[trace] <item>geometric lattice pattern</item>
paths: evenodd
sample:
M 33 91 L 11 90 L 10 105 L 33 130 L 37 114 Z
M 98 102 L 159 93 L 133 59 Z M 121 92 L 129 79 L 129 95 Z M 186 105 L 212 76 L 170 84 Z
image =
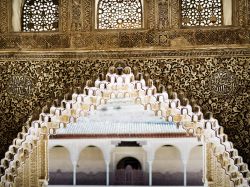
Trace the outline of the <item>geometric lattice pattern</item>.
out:
M 100 0 L 98 3 L 97 14 L 98 18 L 97 21 L 97 25 L 98 29 L 131 29 L 142 28 L 142 12 L 143 8 L 142 5 L 141 0 Z
M 23 8 L 23 12 L 22 27 L 23 31 L 28 32 L 49 31 L 57 30 L 58 28 L 59 13 L 58 8 L 59 10 L 59 6 L 58 0 L 26 0 Z
M 182 26 L 218 26 L 222 25 L 222 4 L 221 0 L 182 0 L 181 6 L 182 22 Z

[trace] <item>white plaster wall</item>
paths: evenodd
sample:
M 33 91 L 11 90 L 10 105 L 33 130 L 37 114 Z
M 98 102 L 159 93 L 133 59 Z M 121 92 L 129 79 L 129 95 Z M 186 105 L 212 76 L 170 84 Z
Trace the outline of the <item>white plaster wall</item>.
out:
M 53 147 L 49 152 L 49 171 L 51 172 L 55 172 L 59 169 L 64 172 L 72 172 L 73 170 L 72 161 L 71 163 L 69 151 L 64 147 Z
M 95 147 L 87 147 L 81 151 L 78 163 L 77 172 L 81 172 L 88 173 L 93 172 L 91 173 L 106 172 L 105 163 L 102 152 L 99 148 Z
M 195 147 L 191 150 L 187 164 L 187 172 L 200 172 L 202 169 L 203 163 L 202 146 L 197 146 Z
M 155 159 L 153 163 L 153 169 L 152 167 L 153 172 L 159 172 L 163 173 L 168 172 L 174 173 L 175 172 L 182 172 L 183 170 L 183 166 L 181 158 L 180 153 L 174 146 L 165 146 L 160 148 L 156 151 L 155 158 Z

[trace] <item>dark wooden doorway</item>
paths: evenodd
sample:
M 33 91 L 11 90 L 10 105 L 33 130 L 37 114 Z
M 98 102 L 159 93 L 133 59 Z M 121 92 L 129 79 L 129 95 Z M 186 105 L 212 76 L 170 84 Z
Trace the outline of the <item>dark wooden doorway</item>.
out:
M 116 170 L 114 174 L 114 184 L 117 185 L 147 185 L 147 177 L 145 173 L 143 172 L 141 164 L 136 158 L 132 157 L 127 157 L 120 160 L 117 165 Z

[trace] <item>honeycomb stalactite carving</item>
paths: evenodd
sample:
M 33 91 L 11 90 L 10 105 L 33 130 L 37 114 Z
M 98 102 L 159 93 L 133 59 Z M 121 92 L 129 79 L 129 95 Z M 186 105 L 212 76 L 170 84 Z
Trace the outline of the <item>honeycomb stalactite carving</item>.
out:
M 99 0 L 98 5 L 97 11 L 98 23 L 98 28 L 101 29 L 131 29 L 142 28 L 143 24 L 143 7 L 141 1 L 142 0 Z
M 59 15 L 59 6 L 58 0 L 26 0 L 23 9 L 22 19 L 23 21 L 23 31 L 27 32 L 46 31 L 53 31 L 58 29 Z
M 99 106 L 104 104 L 113 97 L 120 98 L 129 98 L 133 99 L 135 103 L 141 105 L 146 109 L 150 109 L 157 115 L 159 115 L 167 121 L 174 122 L 177 127 L 182 127 L 188 134 L 197 138 L 204 144 L 203 153 L 207 155 L 203 161 L 205 173 L 212 176 L 208 179 L 206 174 L 204 177 L 204 185 L 211 187 L 234 187 L 236 186 L 249 187 L 250 177 L 250 172 L 246 164 L 242 161 L 242 157 L 238 155 L 238 151 L 234 147 L 232 143 L 228 141 L 228 137 L 224 132 L 224 128 L 219 125 L 219 121 L 213 117 L 211 113 L 203 114 L 198 105 L 193 106 L 195 109 L 193 113 L 193 107 L 189 104 L 189 100 L 185 98 L 184 93 L 178 95 L 168 86 L 165 92 L 164 85 L 160 84 L 159 80 L 154 81 L 148 76 L 142 76 L 139 80 L 135 79 L 135 74 L 131 72 L 131 67 L 126 66 L 122 68 L 123 62 L 117 62 L 117 69 L 113 66 L 109 67 L 108 73 L 106 74 L 107 80 L 97 79 L 93 88 L 88 80 L 85 86 L 76 87 L 78 91 L 71 92 L 65 95 L 63 101 L 55 100 L 53 106 L 46 105 L 42 110 L 42 113 L 35 115 L 33 114 L 27 121 L 18 136 L 13 142 L 1 163 L 0 167 L 5 169 L 3 174 L 1 171 L 1 178 L 0 187 L 6 186 L 31 187 L 30 179 L 36 177 L 40 181 L 34 186 L 43 186 L 47 184 L 48 178 L 48 139 L 49 135 L 56 134 L 56 129 L 65 127 L 69 124 L 76 122 L 84 116 L 88 115 L 90 111 L 94 110 Z M 39 164 L 39 169 L 34 173 L 30 172 L 30 168 L 32 160 L 32 154 L 34 154 L 37 147 L 37 141 L 39 141 L 38 146 L 39 147 L 36 159 Z M 21 174 L 14 172 L 19 168 L 23 168 L 23 179 L 17 183 L 12 179 Z M 136 70 L 136 77 L 141 74 Z M 68 98 L 69 94 L 73 94 L 71 99 Z M 148 86 L 145 81 L 152 82 Z M 15 146 L 17 151 L 12 151 Z M 84 97 L 84 100 L 76 99 Z M 92 75 L 90 79 L 95 79 Z M 174 100 L 169 98 L 174 96 Z M 113 85 L 107 87 L 104 85 Z M 160 88 L 164 88 L 162 92 Z M 186 104 L 182 104 L 186 100 Z M 186 109 L 186 113 L 182 112 Z M 171 102 L 171 107 L 168 106 Z
M 181 6 L 182 22 L 182 26 L 218 26 L 222 25 L 222 4 L 221 0 L 182 0 Z
M 158 54 L 169 56 L 164 58 L 159 58 L 155 53 L 137 53 L 135 57 L 131 58 L 131 53 L 117 54 L 98 53 L 99 56 L 87 54 L 76 59 L 77 54 L 71 57 L 64 54 L 62 55 L 42 56 L 39 54 L 35 59 L 33 55 L 18 56 L 14 57 L 15 60 L 2 60 L 0 64 L 1 72 L 1 81 L 0 88 L 3 94 L 0 94 L 0 105 L 2 124 L 0 127 L 0 136 L 2 144 L 0 152 L 3 155 L 10 143 L 22 126 L 28 115 L 37 107 L 42 105 L 55 95 L 59 96 L 64 94 L 65 88 L 70 87 L 74 87 L 79 82 L 83 83 L 91 77 L 98 77 L 98 72 L 107 71 L 108 67 L 113 65 L 118 66 L 129 66 L 137 69 L 144 73 L 148 73 L 154 79 L 158 79 L 165 85 L 170 84 L 177 90 L 182 90 L 186 92 L 189 98 L 194 98 L 204 110 L 212 111 L 216 117 L 220 119 L 221 125 L 225 127 L 225 130 L 246 161 L 250 163 L 250 151 L 249 137 L 250 135 L 248 121 L 250 115 L 247 106 L 249 106 L 249 92 L 247 88 L 249 77 L 248 71 L 250 62 L 250 58 L 242 50 L 238 53 L 247 57 L 233 57 L 231 55 L 236 55 L 237 50 L 228 53 L 231 57 L 209 57 L 206 55 L 221 56 L 225 55 L 225 50 L 217 53 L 211 52 L 202 52 L 192 53 L 171 51 L 171 52 Z M 24 97 L 17 97 L 14 92 L 9 92 L 9 82 L 13 76 L 17 76 L 32 77 L 33 83 L 32 92 Z M 226 86 L 230 86 L 233 92 L 226 92 L 220 89 L 211 89 L 211 82 L 218 83 L 219 88 L 224 82 L 219 80 L 218 74 L 221 70 L 225 71 L 233 78 L 225 82 Z M 178 57 L 178 55 L 189 56 L 193 56 L 196 54 L 198 56 L 205 55 L 204 57 L 194 58 L 190 58 Z

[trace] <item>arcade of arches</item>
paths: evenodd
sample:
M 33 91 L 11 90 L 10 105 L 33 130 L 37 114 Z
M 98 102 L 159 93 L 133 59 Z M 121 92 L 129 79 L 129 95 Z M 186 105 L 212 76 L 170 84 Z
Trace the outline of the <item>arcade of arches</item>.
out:
M 117 185 L 148 185 L 148 168 L 145 150 L 140 150 L 140 148 L 132 148 L 124 147 L 126 154 L 121 150 L 114 148 L 110 154 L 114 155 L 111 159 L 111 163 L 109 167 L 109 174 L 110 184 Z M 168 144 L 157 149 L 155 155 L 155 159 L 152 164 L 152 184 L 157 186 L 162 185 L 173 185 L 183 186 L 184 182 L 184 172 L 182 159 L 179 150 L 174 146 Z M 92 146 L 88 146 L 82 150 L 77 165 L 76 174 L 76 179 L 75 183 L 78 185 L 106 185 L 107 179 L 107 173 L 105 161 L 102 151 L 98 147 Z M 73 164 L 71 160 L 70 153 L 66 147 L 62 146 L 55 146 L 50 149 L 50 166 L 49 170 L 50 174 L 50 180 L 49 184 L 53 185 L 72 185 L 74 182 L 73 178 L 74 172 Z M 187 168 L 187 180 L 186 185 L 190 185 L 203 186 L 202 179 L 202 146 L 196 146 L 192 148 L 188 157 Z M 116 157 L 120 153 L 122 158 Z M 130 156 L 126 155 L 130 154 Z
M 146 184 L 158 185 L 173 184 L 198 184 L 206 178 L 205 185 L 215 187 L 227 187 L 228 183 L 218 182 L 231 178 L 230 185 L 241 186 L 250 180 L 249 166 L 250 162 L 250 101 L 249 97 L 250 67 L 250 0 L 198 0 L 194 1 L 174 0 L 137 0 L 133 1 L 95 0 L 0 0 L 0 144 L 0 155 L 2 159 L 0 165 L 1 187 L 13 186 L 16 181 L 22 187 L 36 187 L 45 186 L 49 177 L 47 169 L 49 169 L 51 184 L 59 184 L 58 179 L 62 176 L 68 184 L 92 184 L 93 180 L 101 184 L 116 184 L 119 176 L 139 170 L 138 178 Z M 67 142 L 74 142 L 73 138 L 67 138 L 74 129 L 70 126 L 64 130 L 58 130 L 63 134 L 53 135 L 58 127 L 49 128 L 48 136 L 44 135 L 47 122 L 38 117 L 44 106 L 53 106 L 57 98 L 57 108 L 66 108 L 62 102 L 74 93 L 73 89 L 81 86 L 81 93 L 86 94 L 83 89 L 91 78 L 93 85 L 95 80 L 107 74 L 111 66 L 115 66 L 114 74 L 119 74 L 119 68 L 130 67 L 137 81 L 137 74 L 142 73 L 147 88 L 153 85 L 158 89 L 153 94 L 167 92 L 169 100 L 174 100 L 178 97 L 181 104 L 177 108 L 183 106 L 183 98 L 189 98 L 188 102 L 192 109 L 192 114 L 198 111 L 205 115 L 197 121 L 217 119 L 220 126 L 215 127 L 213 136 L 219 138 L 212 143 L 224 145 L 217 147 L 212 144 L 204 144 L 196 139 L 188 137 L 187 140 L 193 142 L 188 153 L 182 154 L 186 147 L 177 147 L 178 141 L 182 142 L 186 137 L 171 138 L 172 142 L 166 141 L 156 150 L 150 167 L 148 156 L 148 147 L 157 143 L 157 139 L 144 133 L 143 137 L 134 137 L 128 140 L 115 137 L 113 141 L 105 142 L 111 147 L 91 142 L 94 127 L 99 126 L 98 121 L 79 130 L 90 133 L 83 136 L 78 134 L 74 135 L 80 143 L 77 154 L 72 151 Z M 147 124 L 154 133 L 168 134 L 173 124 L 155 129 L 151 129 L 151 121 L 143 124 L 135 120 L 136 127 L 130 124 L 128 129 L 139 134 L 145 130 L 143 125 Z M 170 165 L 179 176 L 179 181 L 162 180 L 165 176 L 168 180 L 171 173 L 165 165 Z M 118 133 L 105 122 L 106 127 L 101 134 L 102 139 L 110 139 L 110 132 Z M 25 173 L 34 174 L 31 180 L 22 181 L 20 177 Z M 29 129 L 36 119 L 41 126 L 37 125 L 39 130 Z M 123 149 L 132 150 L 142 157 L 126 153 Z M 109 114 L 110 110 L 104 107 L 96 109 Z M 175 167 L 170 162 L 166 157 L 176 159 Z M 201 150 L 211 150 L 205 158 Z M 183 164 L 183 155 L 186 155 L 186 168 Z M 196 131 L 189 130 L 188 133 L 197 136 Z M 130 2 L 134 3 L 133 10 L 128 8 Z M 206 116 L 206 112 L 212 112 L 214 117 Z M 198 180 L 192 178 L 192 172 L 196 173 Z M 120 111 L 119 107 L 114 107 L 113 113 Z M 117 128 L 122 129 L 122 123 L 118 123 Z M 164 124 L 156 119 L 155 124 Z M 206 169 L 213 172 L 205 175 Z M 182 129 L 182 124 L 174 123 L 181 126 L 176 132 Z M 210 127 L 204 125 L 201 131 Z M 148 84 L 147 80 L 153 80 L 152 84 Z M 157 111 L 157 115 L 167 115 Z M 165 118 L 170 122 L 175 118 Z M 135 119 L 137 114 L 130 113 Z M 89 119 L 96 120 L 90 114 Z M 96 170 L 89 166 L 96 165 Z M 67 177 L 63 177 L 65 172 L 68 172 Z M 170 105 L 165 108 L 177 107 Z M 109 8 L 113 6 L 119 8 L 115 9 Z M 77 155 L 77 159 L 71 156 Z M 108 137 L 103 138 L 105 133 Z M 117 167 L 120 160 L 119 169 Z
M 130 99 L 112 99 L 104 105 L 98 108 L 83 119 L 79 119 L 77 124 L 70 124 L 64 129 L 57 130 L 56 135 L 52 135 L 48 143 L 49 155 L 49 175 L 50 177 L 49 184 L 94 185 L 176 185 L 184 186 L 189 185 L 203 185 L 202 179 L 203 173 L 203 151 L 201 147 L 202 143 L 197 141 L 195 137 L 186 136 L 185 131 L 176 128 L 174 124 L 166 122 L 160 118 L 155 116 L 154 112 L 146 110 L 141 106 L 136 105 L 130 102 Z M 160 132 L 165 134 L 162 138 Z M 89 133 L 94 134 L 91 138 Z M 69 164 L 74 167 L 68 167 Z

